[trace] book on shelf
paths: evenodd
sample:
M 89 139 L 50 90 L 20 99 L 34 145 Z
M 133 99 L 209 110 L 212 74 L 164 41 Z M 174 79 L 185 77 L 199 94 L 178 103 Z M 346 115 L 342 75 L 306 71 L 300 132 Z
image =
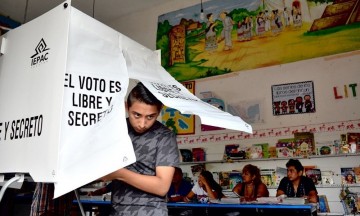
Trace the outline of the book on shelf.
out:
M 355 203 L 357 209 L 357 213 L 360 213 L 360 192 L 358 192 L 357 194 L 356 192 Z
M 192 148 L 192 151 L 193 161 L 197 162 L 198 161 L 204 161 L 206 160 L 205 155 L 205 150 L 202 148 Z
M 355 181 L 356 183 L 360 183 L 360 167 L 354 167 Z
M 285 177 L 287 177 L 287 168 L 280 167 L 276 167 L 275 172 L 276 177 L 275 178 L 275 185 L 279 185 L 281 180 Z
M 329 185 L 334 184 L 334 180 L 333 175 L 334 177 L 334 172 L 332 171 L 321 171 L 321 183 L 324 185 Z
M 224 155 L 224 159 L 225 161 L 229 160 L 244 159 L 246 158 L 246 152 L 244 151 L 239 149 L 239 144 L 227 144 L 229 145 L 225 145 Z
M 337 154 L 336 147 L 334 141 L 325 141 L 323 142 L 316 142 L 315 149 L 316 147 L 316 155 L 333 155 Z
M 289 157 L 293 157 L 294 155 L 294 146 L 295 140 L 294 138 L 291 138 L 287 139 L 279 139 L 276 144 L 276 150 L 278 159 L 279 158 Z
M 349 146 L 349 153 L 359 153 L 360 151 L 360 133 L 347 133 L 347 143 Z
M 232 190 L 237 184 L 242 182 L 242 177 L 241 172 L 237 171 L 231 171 L 229 174 L 229 189 Z
M 326 195 L 318 195 L 318 201 L 319 199 L 318 206 L 318 212 L 325 213 L 326 211 L 326 213 L 330 212 L 330 210 Z
M 276 146 L 269 146 L 268 150 L 269 154 L 269 158 L 277 158 L 277 153 Z
M 305 157 L 316 154 L 315 153 L 315 147 L 314 134 L 310 132 L 296 132 L 298 133 L 294 133 L 295 147 L 294 146 L 295 151 L 294 152 L 294 156 L 301 156 Z
M 226 172 L 222 171 L 224 172 L 219 172 L 219 184 L 222 188 L 224 190 L 230 189 L 230 180 L 229 176 L 230 172 Z
M 254 145 L 249 148 L 248 157 L 250 159 L 255 159 L 262 158 L 263 156 L 263 151 L 261 146 Z
M 360 133 L 348 133 L 344 134 L 340 134 L 340 144 L 339 153 L 342 154 L 349 154 L 360 153 Z
M 356 183 L 355 176 L 354 168 L 352 167 L 344 167 L 340 168 L 341 170 L 341 180 L 342 184 L 352 184 Z
M 318 185 L 322 183 L 322 181 L 321 170 L 316 168 L 311 168 L 313 169 L 309 169 L 305 172 L 305 176 L 309 178 L 313 181 L 315 185 Z
M 275 186 L 276 181 L 275 178 L 276 178 L 275 169 L 261 169 L 260 172 L 262 182 L 268 187 Z
M 190 149 L 179 149 L 181 157 L 181 162 L 191 162 L 193 161 L 193 157 L 192 152 Z
M 345 214 L 348 215 L 358 215 L 359 212 L 360 214 L 360 201 L 359 196 L 360 198 L 360 193 L 358 192 L 352 192 L 350 190 L 346 197 L 342 197 L 340 200 L 343 206 Z
M 340 134 L 340 142 L 339 153 L 342 154 L 346 154 L 350 153 L 350 147 L 348 143 L 347 142 L 347 134 Z
M 251 158 L 269 158 L 269 144 L 267 143 L 257 143 L 259 144 L 254 144 L 252 145 L 252 149 L 251 149 L 253 157 Z
M 304 177 L 306 172 L 306 171 L 311 169 L 318 168 L 314 165 L 305 165 L 303 166 L 304 170 L 304 173 L 303 171 Z

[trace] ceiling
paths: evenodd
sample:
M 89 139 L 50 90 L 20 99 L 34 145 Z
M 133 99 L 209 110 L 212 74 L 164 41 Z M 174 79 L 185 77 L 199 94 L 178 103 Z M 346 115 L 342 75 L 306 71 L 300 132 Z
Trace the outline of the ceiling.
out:
M 72 0 L 72 6 L 105 24 L 107 24 L 120 17 L 125 15 L 139 11 L 145 10 L 147 8 L 156 6 L 170 1 L 168 0 Z M 0 0 L 0 15 L 8 17 L 15 21 L 22 23 L 25 23 L 41 15 L 64 2 L 64 0 Z

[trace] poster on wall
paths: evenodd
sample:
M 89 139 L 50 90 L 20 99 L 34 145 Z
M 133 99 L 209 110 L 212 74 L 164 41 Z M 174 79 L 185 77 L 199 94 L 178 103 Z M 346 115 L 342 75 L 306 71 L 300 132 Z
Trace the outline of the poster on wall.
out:
M 177 81 L 185 81 L 235 72 L 294 62 L 312 58 L 326 56 L 360 49 L 360 40 L 353 40 L 360 34 L 359 19 L 355 18 L 358 11 L 356 1 L 343 2 L 308 0 L 264 0 L 260 1 L 246 0 L 228 0 L 216 1 L 212 0 L 158 16 L 158 22 L 156 48 L 161 50 L 161 59 L 162 65 Z M 338 42 L 341 37 L 341 43 Z
M 309 113 L 313 113 L 317 110 L 315 108 L 314 87 L 312 81 L 303 81 L 305 82 L 290 83 L 286 84 L 272 85 L 272 99 L 273 115 L 283 115 L 294 114 Z
M 195 117 L 194 115 L 186 114 L 182 114 L 177 110 L 173 108 L 165 106 L 164 106 L 161 112 L 162 118 L 162 123 L 172 130 L 175 134 L 179 135 L 183 135 L 194 134 L 195 132 Z M 186 82 L 182 82 L 183 86 L 188 89 L 191 93 L 195 95 L 195 81 L 188 81 Z

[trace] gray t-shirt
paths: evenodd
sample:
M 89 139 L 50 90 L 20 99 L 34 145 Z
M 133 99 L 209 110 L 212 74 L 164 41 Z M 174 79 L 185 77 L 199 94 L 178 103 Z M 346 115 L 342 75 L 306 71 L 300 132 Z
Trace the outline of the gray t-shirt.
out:
M 170 130 L 159 122 L 157 120 L 154 124 L 148 131 L 142 134 L 137 134 L 133 129 L 127 119 L 128 127 L 128 132 L 133 144 L 134 149 L 137 161 L 135 163 L 128 166 L 126 168 L 139 174 L 155 176 L 155 170 L 157 166 L 178 166 L 179 162 L 179 155 L 176 140 L 176 135 Z M 118 180 L 113 180 L 112 197 L 112 206 L 113 210 L 111 215 L 115 216 L 122 215 L 122 216 L 129 215 L 157 215 L 155 216 L 167 215 L 167 208 L 165 198 L 153 194 L 147 193 Z

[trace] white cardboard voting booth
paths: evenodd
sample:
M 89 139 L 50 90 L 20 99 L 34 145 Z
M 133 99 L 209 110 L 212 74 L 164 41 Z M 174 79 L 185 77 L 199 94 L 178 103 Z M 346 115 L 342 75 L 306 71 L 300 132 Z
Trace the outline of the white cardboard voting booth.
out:
M 174 108 L 185 114 L 195 114 L 200 116 L 202 123 L 251 133 L 253 128 L 238 117 L 222 111 L 202 101 L 193 95 L 162 68 L 159 62 L 157 54 L 72 7 L 70 0 L 65 2 L 42 16 L 3 35 L 1 39 L 0 80 L 0 173 L 29 173 L 35 182 L 55 182 L 55 198 L 137 161 L 127 131 L 124 102 L 130 78 L 143 82 L 146 87 L 167 106 Z

